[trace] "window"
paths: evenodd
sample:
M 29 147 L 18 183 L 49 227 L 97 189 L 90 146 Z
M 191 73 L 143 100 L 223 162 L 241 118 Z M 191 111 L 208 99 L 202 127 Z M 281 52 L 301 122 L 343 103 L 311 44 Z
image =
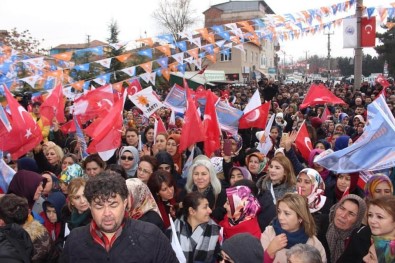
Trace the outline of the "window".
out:
M 250 55 L 251 53 L 250 62 L 253 63 L 253 54 L 254 54 L 252 50 L 251 52 Z
M 247 62 L 248 54 L 246 50 L 244 53 L 245 54 L 245 58 L 244 61 Z
M 231 61 L 232 59 L 232 50 L 231 48 L 227 49 L 230 51 L 227 53 L 221 53 L 220 56 L 220 61 L 222 62 L 227 61 Z

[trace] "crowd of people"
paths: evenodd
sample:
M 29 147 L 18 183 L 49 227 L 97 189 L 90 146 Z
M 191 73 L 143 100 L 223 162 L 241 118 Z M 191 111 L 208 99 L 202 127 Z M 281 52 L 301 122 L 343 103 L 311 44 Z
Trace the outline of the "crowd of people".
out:
M 270 136 L 273 146 L 266 155 L 257 149 L 259 128 L 239 129 L 237 134 L 222 132 L 220 148 L 210 156 L 205 155 L 201 142 L 180 153 L 181 130 L 184 123 L 182 114 L 178 115 L 174 124 L 169 123 L 171 109 L 160 108 L 155 115 L 165 123 L 168 132 L 155 133 L 155 117 L 145 118 L 141 111 L 132 105 L 125 106 L 122 144 L 111 158 L 104 162 L 98 153 L 82 157 L 82 143 L 74 133 L 65 134 L 55 119 L 49 127 L 43 124 L 40 114 L 40 102 L 31 103 L 31 114 L 42 130 L 43 141 L 24 157 L 14 161 L 4 152 L 4 161 L 16 171 L 8 187 L 0 199 L 0 262 L 233 262 L 237 263 L 306 262 L 316 263 L 323 262 L 395 262 L 395 198 L 394 193 L 395 169 L 386 169 L 370 177 L 363 188 L 358 181 L 360 173 L 336 173 L 321 166 L 315 161 L 323 151 L 338 151 L 348 147 L 360 137 L 367 121 L 367 107 L 383 89 L 380 85 L 371 86 L 365 83 L 356 91 L 348 84 L 328 85 L 329 90 L 348 104 L 342 105 L 320 105 L 299 110 L 308 89 L 308 84 L 283 85 L 264 78 L 257 83 L 244 88 L 228 86 L 212 90 L 232 106 L 243 110 L 255 91 L 259 90 L 261 101 L 271 101 L 270 115 L 275 115 L 275 120 L 270 130 Z M 314 148 L 306 160 L 294 144 L 299 127 L 305 122 Z M 387 103 L 394 114 L 395 89 L 394 84 L 385 90 Z M 325 119 L 321 118 L 326 107 L 331 114 Z M 230 144 L 230 153 L 224 151 L 224 141 Z M 191 154 L 194 158 L 192 163 L 186 162 Z M 90 138 L 85 135 L 85 141 L 89 144 Z M 67 111 L 73 107 L 69 101 Z

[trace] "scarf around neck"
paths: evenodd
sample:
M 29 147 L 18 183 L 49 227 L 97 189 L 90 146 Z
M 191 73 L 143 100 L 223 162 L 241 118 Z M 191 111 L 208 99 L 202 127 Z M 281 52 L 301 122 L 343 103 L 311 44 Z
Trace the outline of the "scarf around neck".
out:
M 281 228 L 281 226 L 277 218 L 273 220 L 273 227 L 275 231 L 276 235 L 282 234 L 282 233 L 286 234 L 288 242 L 286 248 L 288 249 L 299 243 L 304 244 L 308 241 L 309 237 L 305 232 L 305 231 L 304 227 L 302 227 L 298 230 L 294 232 L 289 232 Z

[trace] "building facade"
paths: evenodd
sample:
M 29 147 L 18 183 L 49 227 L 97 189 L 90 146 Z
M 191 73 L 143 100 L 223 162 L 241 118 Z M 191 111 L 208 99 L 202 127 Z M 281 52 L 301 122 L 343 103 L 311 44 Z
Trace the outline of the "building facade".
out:
M 276 57 L 275 43 L 262 38 L 259 46 L 250 42 L 244 43 L 244 52 L 236 48 L 232 48 L 228 54 L 217 54 L 217 63 L 210 63 L 209 68 L 215 70 L 224 70 L 228 80 L 232 80 L 242 82 L 248 82 L 252 80 L 258 80 L 263 76 L 276 78 L 275 56 Z M 205 17 L 205 27 L 209 28 L 215 25 L 221 25 L 260 18 L 262 18 L 267 14 L 274 14 L 273 10 L 263 1 L 231 1 L 212 6 L 203 13 Z

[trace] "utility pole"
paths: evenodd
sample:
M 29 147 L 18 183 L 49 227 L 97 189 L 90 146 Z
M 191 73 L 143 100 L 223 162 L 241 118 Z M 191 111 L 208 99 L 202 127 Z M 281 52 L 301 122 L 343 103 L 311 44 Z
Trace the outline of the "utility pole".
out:
M 328 36 L 328 42 L 327 46 L 328 52 L 327 59 L 328 59 L 327 63 L 328 73 L 328 82 L 330 82 L 330 78 L 331 74 L 330 75 L 331 65 L 331 61 L 330 63 L 331 57 L 330 53 L 331 51 L 331 45 L 330 36 L 334 34 L 332 31 L 332 33 L 328 31 L 328 33 L 325 33 L 323 34 Z
M 357 47 L 353 50 L 355 50 L 354 76 L 354 80 L 353 91 L 359 90 L 361 85 L 362 65 L 362 58 L 361 37 L 361 21 L 363 6 L 363 0 L 357 0 L 356 5 L 356 10 L 357 26 L 356 24 L 357 32 Z

